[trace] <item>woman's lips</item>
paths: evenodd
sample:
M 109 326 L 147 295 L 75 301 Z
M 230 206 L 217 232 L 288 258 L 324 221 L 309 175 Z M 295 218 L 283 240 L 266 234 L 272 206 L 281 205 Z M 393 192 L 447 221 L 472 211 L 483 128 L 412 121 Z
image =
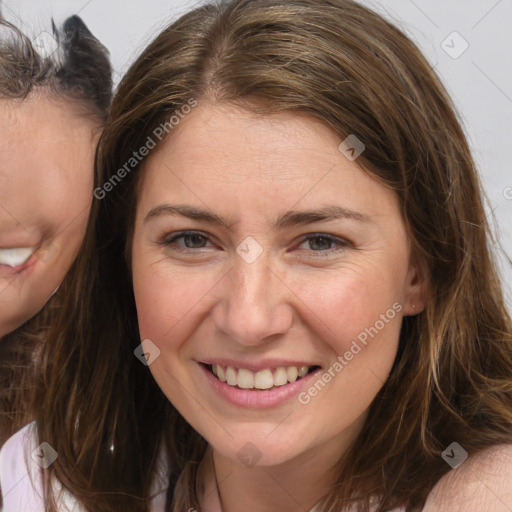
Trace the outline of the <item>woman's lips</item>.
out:
M 235 405 L 248 408 L 266 408 L 278 406 L 290 399 L 297 396 L 303 388 L 307 387 L 316 374 L 320 369 L 318 366 L 310 367 L 310 372 L 293 382 L 263 390 L 259 389 L 244 389 L 227 384 L 227 382 L 222 382 L 218 377 L 213 374 L 209 365 L 198 363 L 202 373 L 206 379 L 209 386 L 223 399 Z

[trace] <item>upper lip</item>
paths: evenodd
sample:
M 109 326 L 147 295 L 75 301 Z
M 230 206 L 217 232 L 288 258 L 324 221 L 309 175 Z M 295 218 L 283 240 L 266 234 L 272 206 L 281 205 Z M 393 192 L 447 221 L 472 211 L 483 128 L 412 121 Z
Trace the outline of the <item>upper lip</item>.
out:
M 315 363 L 296 360 L 274 359 L 269 359 L 261 360 L 257 362 L 253 361 L 243 361 L 226 358 L 213 358 L 209 359 L 205 359 L 198 362 L 207 365 L 219 365 L 225 367 L 230 366 L 238 369 L 242 368 L 256 372 L 261 370 L 282 367 L 299 367 L 308 366 L 306 367 L 321 366 Z

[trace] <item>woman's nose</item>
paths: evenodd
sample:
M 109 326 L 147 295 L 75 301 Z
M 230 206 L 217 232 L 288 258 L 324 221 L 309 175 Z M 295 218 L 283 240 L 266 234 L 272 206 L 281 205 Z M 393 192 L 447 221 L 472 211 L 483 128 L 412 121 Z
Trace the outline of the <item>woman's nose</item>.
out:
M 292 293 L 278 276 L 276 271 L 270 266 L 267 258 L 263 255 L 254 260 L 236 256 L 234 266 L 224 280 L 220 300 L 217 305 L 214 314 L 214 320 L 217 328 L 236 342 L 248 346 L 268 343 L 276 336 L 285 334 L 291 327 L 293 318 Z

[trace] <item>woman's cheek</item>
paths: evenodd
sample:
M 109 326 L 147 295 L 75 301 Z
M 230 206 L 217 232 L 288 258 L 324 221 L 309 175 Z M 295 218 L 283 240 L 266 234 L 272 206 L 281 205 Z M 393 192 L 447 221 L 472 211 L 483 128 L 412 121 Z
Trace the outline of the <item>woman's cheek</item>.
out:
M 351 343 L 362 332 L 373 325 L 393 304 L 393 292 L 382 281 L 377 279 L 371 284 L 372 279 L 363 279 L 358 275 L 350 273 L 336 277 L 327 276 L 323 279 L 312 279 L 307 282 L 296 280 L 295 283 L 303 316 L 309 324 L 315 326 L 315 332 L 338 353 L 342 353 L 350 347 Z
M 141 335 L 149 338 L 154 337 L 157 343 L 164 343 L 171 333 L 174 339 L 177 332 L 190 323 L 196 318 L 204 306 L 210 288 L 206 279 L 183 272 L 176 272 L 148 267 L 148 271 L 134 277 L 134 290 L 138 316 L 139 328 Z

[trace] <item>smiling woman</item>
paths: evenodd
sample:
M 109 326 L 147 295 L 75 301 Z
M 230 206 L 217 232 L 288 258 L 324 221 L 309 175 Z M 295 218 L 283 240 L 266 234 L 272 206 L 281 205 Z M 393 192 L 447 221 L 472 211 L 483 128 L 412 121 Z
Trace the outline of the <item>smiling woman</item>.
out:
M 84 235 L 92 197 L 93 163 L 96 146 L 111 98 L 111 71 L 106 50 L 92 35 L 78 16 L 67 19 L 61 31 L 55 30 L 58 47 L 52 56 L 45 57 L 38 54 L 27 37 L 7 21 L 0 19 L 0 151 L 2 158 L 0 171 L 0 444 L 26 422 L 28 396 L 33 388 L 39 350 L 58 299 L 53 295 L 74 260 Z
M 30 499 L 34 510 L 66 510 L 70 503 L 88 511 L 317 512 L 506 511 L 512 475 L 512 329 L 488 246 L 489 237 L 475 165 L 448 95 L 423 56 L 402 32 L 368 9 L 351 0 L 236 0 L 203 6 L 183 16 L 157 36 L 124 76 L 99 145 L 95 186 L 100 190 L 172 114 L 194 97 L 198 105 L 93 207 L 83 248 L 63 288 L 66 301 L 45 353 L 45 389 L 40 393 L 41 412 L 35 424 L 14 436 L 5 446 L 0 462 L 26 472 L 23 456 L 44 441 L 44 472 L 29 466 L 35 477 L 44 477 L 44 488 L 26 486 L 26 493 L 10 493 L 8 512 Z

